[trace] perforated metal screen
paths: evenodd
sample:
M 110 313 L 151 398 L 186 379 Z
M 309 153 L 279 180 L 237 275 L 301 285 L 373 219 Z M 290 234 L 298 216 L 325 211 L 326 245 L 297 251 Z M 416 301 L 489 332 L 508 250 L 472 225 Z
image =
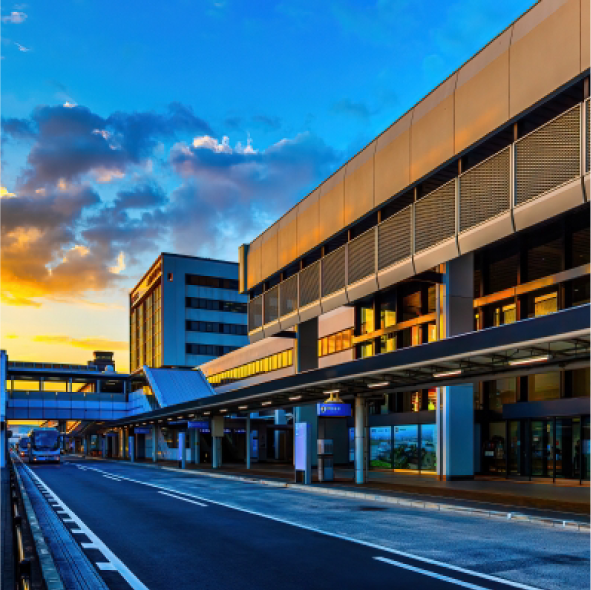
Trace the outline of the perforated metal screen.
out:
M 249 331 L 251 331 L 262 326 L 263 316 L 262 318 L 263 304 L 263 297 L 262 295 L 258 297 L 251 300 L 248 304 L 248 327 Z
M 586 167 L 586 172 L 591 171 L 591 100 L 587 99 L 585 106 L 585 114 L 586 118 L 585 135 L 586 149 L 585 153 Z
M 378 269 L 383 269 L 410 256 L 412 247 L 411 240 L 412 230 L 411 226 L 412 220 L 412 207 L 409 206 L 389 218 L 379 225 L 378 230 Z
M 345 288 L 345 246 L 342 247 L 329 254 L 322 259 L 322 297 L 326 296 Z
M 296 310 L 297 308 L 297 276 L 293 276 L 280 283 L 280 315 L 284 316 Z
M 452 180 L 415 203 L 415 252 L 423 250 L 455 235 L 455 191 L 456 181 Z
M 460 231 L 464 231 L 480 224 L 510 209 L 510 146 L 499 153 L 471 169 L 460 177 Z
M 264 310 L 264 314 L 265 324 L 277 320 L 279 316 L 279 285 L 267 291 L 264 295 L 265 301 Z
M 352 284 L 370 275 L 375 272 L 375 228 L 366 232 L 349 243 L 348 258 L 348 284 Z
M 520 205 L 545 193 L 579 176 L 580 172 L 580 123 L 581 111 L 579 105 L 554 119 L 542 127 L 515 143 L 515 163 L 516 187 L 515 204 Z
M 302 307 L 318 300 L 319 298 L 319 262 L 315 262 L 312 266 L 307 267 L 300 272 L 300 295 L 299 306 Z

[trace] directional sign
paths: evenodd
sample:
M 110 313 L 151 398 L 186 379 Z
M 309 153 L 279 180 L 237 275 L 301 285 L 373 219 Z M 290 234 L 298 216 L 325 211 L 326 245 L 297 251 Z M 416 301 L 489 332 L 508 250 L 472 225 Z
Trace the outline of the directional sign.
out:
M 209 422 L 207 421 L 189 421 L 188 424 L 188 428 L 197 429 L 209 429 Z
M 151 428 L 147 427 L 138 427 L 134 428 L 134 433 L 137 434 L 151 434 L 152 430 Z
M 321 403 L 317 405 L 317 415 L 320 417 L 351 417 L 351 405 L 344 403 Z

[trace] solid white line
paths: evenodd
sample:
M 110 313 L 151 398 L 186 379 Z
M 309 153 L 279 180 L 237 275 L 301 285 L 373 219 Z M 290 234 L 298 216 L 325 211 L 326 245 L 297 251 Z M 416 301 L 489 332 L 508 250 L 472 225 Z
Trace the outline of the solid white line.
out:
M 82 548 L 87 549 L 91 549 L 95 548 L 98 549 L 98 547 L 93 543 L 83 543 L 85 542 L 81 543 Z
M 103 475 L 103 477 L 116 481 L 121 481 L 121 480 L 115 477 L 107 475 Z
M 322 534 L 330 537 L 344 540 L 385 552 L 416 560 L 425 563 L 448 569 L 506 585 L 523 590 L 540 590 L 539 588 L 478 572 L 453 565 L 382 546 L 366 541 L 326 531 L 313 527 L 258 512 L 234 505 L 194 495 L 194 494 L 183 492 L 155 484 L 146 482 L 123 476 L 117 475 L 120 479 L 163 490 L 176 494 L 180 494 L 196 499 L 264 518 L 306 530 Z M 108 473 L 96 468 L 87 468 L 102 473 Z
M 71 528 L 70 533 L 75 534 L 84 534 L 87 532 L 81 529 L 72 529 Z
M 207 505 L 203 503 L 192 500 L 171 494 L 166 492 L 160 491 L 158 493 L 181 500 L 204 507 L 207 507 Z
M 74 519 L 70 518 L 64 518 L 63 517 L 62 522 L 75 522 Z
M 114 565 L 116 569 L 127 582 L 133 590 L 149 590 L 123 563 L 101 540 L 94 532 L 90 530 L 80 518 L 60 500 L 54 492 L 47 486 L 46 486 L 58 500 L 62 508 L 68 511 L 70 515 L 81 528 L 75 531 L 69 531 L 73 533 L 78 532 L 85 533 L 94 545 L 102 552 L 106 559 Z M 36 474 L 36 473 L 23 463 L 23 466 L 34 479 L 36 481 L 40 483 L 44 483 Z
M 99 570 L 108 571 L 113 571 L 117 569 L 112 563 L 108 562 L 96 562 L 96 566 L 97 566 Z
M 489 590 L 484 587 L 466 582 L 453 578 L 435 573 L 431 571 L 419 568 L 397 561 L 382 557 L 374 557 L 373 559 L 383 562 L 431 577 L 447 582 L 473 590 Z

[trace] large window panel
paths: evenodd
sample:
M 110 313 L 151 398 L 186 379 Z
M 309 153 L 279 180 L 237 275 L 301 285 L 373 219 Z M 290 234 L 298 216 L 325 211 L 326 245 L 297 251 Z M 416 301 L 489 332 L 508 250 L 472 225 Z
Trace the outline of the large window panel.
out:
M 528 401 L 546 401 L 560 398 L 560 388 L 561 379 L 559 371 L 528 376 Z
M 418 425 L 394 426 L 394 456 L 393 461 L 395 469 L 416 471 L 419 467 L 418 430 Z
M 370 427 L 370 466 L 375 468 L 392 469 L 392 427 Z

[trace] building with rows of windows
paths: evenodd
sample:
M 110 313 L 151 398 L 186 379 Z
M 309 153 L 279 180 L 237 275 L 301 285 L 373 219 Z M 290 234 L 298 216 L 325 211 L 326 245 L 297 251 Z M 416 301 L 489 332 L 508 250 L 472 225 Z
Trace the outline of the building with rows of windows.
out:
M 130 367 L 132 373 L 137 372 L 142 366 L 190 368 L 235 350 L 248 343 L 246 319 L 247 297 L 238 293 L 238 267 L 236 263 L 182 255 L 162 253 L 130 293 Z

